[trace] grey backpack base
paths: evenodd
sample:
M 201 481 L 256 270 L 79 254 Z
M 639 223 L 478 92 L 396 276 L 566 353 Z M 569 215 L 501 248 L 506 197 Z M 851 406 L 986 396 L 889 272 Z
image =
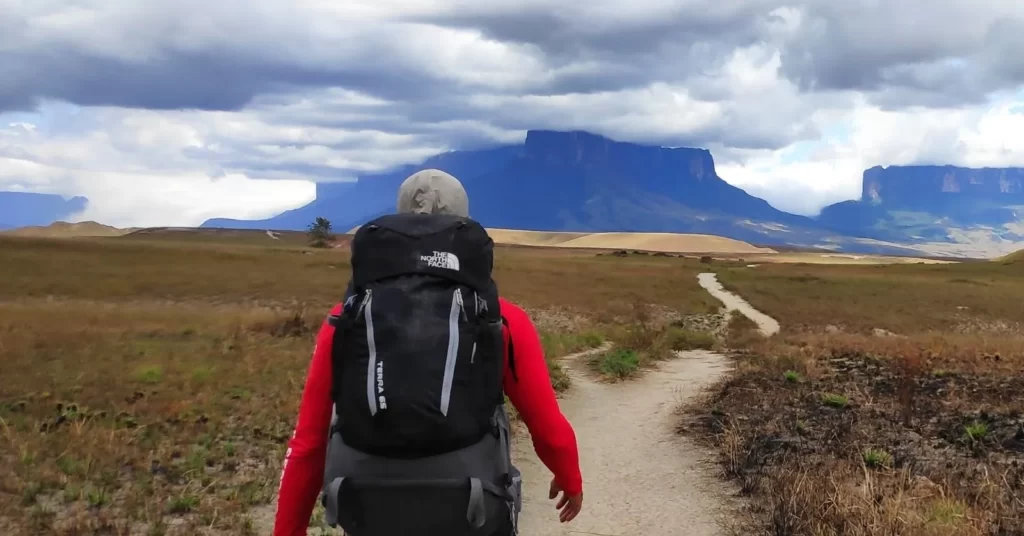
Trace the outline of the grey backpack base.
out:
M 492 536 L 504 527 L 512 526 L 509 534 L 517 534 L 518 515 L 521 510 L 521 474 L 511 461 L 510 427 L 504 407 L 499 405 L 493 420 L 495 433 L 486 435 L 477 444 L 448 453 L 416 459 L 396 459 L 370 455 L 347 446 L 332 426 L 328 447 L 321 501 L 326 509 L 326 522 L 333 527 L 342 527 L 348 536 Z

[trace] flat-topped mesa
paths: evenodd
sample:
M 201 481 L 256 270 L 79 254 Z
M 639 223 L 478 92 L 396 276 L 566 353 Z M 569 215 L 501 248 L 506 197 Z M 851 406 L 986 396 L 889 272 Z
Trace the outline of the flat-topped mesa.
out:
M 896 206 L 927 204 L 929 200 L 941 197 L 954 197 L 1003 202 L 1017 200 L 1024 202 L 1024 168 L 968 168 L 952 166 L 922 166 L 876 166 L 864 171 L 862 186 L 862 200 Z
M 617 172 L 625 172 L 634 177 L 642 177 L 672 173 L 674 178 L 700 183 L 713 178 L 717 179 L 712 155 L 708 149 L 683 147 L 674 148 L 615 141 L 602 136 L 582 131 L 571 131 L 529 130 L 526 137 L 525 146 L 527 156 L 548 165 L 555 165 L 605 169 Z

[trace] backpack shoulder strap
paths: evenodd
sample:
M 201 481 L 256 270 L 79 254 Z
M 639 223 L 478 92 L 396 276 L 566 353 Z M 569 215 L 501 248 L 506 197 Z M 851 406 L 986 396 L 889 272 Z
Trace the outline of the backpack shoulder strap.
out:
M 518 379 L 515 367 L 514 348 L 512 333 L 507 320 L 503 314 L 501 320 L 506 332 L 508 341 L 507 348 L 507 356 L 508 366 L 514 380 L 518 383 Z

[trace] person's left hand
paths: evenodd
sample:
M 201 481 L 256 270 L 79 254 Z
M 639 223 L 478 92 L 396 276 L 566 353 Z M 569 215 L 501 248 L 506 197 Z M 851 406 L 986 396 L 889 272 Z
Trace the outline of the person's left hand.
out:
M 583 498 L 583 494 L 572 495 L 566 494 L 558 483 L 556 479 L 552 479 L 548 498 L 554 500 L 561 492 L 562 496 L 556 505 L 556 509 L 561 510 L 559 517 L 561 523 L 567 523 L 571 521 L 578 515 L 582 508 Z

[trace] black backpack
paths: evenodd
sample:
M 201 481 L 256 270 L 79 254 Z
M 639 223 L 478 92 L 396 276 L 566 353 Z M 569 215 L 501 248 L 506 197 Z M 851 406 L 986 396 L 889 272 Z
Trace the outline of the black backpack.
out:
M 376 218 L 358 229 L 351 243 L 352 277 L 342 313 L 334 319 L 332 398 L 335 404 L 336 420 L 333 431 L 350 447 L 375 456 L 410 459 L 454 451 L 478 443 L 484 435 L 493 431 L 495 410 L 504 403 L 502 384 L 504 365 L 502 320 L 496 284 L 492 278 L 494 243 L 481 224 L 469 218 L 449 215 L 395 214 Z

